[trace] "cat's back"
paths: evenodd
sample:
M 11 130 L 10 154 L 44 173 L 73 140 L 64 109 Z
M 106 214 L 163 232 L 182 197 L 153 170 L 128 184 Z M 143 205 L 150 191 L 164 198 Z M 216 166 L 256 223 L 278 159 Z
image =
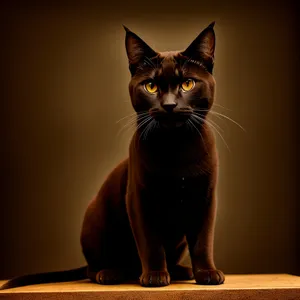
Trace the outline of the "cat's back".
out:
M 114 168 L 112 170 L 108 175 L 104 181 L 98 193 L 91 202 L 89 206 L 96 210 L 101 210 L 105 207 L 109 211 L 121 209 L 123 208 L 126 191 L 128 175 L 128 157 L 122 161 Z

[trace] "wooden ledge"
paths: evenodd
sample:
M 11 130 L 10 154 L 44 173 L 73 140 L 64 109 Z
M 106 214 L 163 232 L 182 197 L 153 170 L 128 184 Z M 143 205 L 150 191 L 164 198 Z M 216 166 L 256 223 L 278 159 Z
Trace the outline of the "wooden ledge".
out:
M 0 299 L 11 300 L 19 299 L 26 300 L 35 300 L 39 299 L 48 300 L 97 300 L 107 299 L 150 300 L 178 299 L 207 300 L 235 300 L 239 299 L 256 300 L 262 299 L 267 300 L 275 299 L 294 300 L 300 300 L 300 277 L 286 274 L 264 274 L 262 275 L 227 275 L 225 284 L 218 286 L 204 286 L 196 285 L 193 281 L 175 282 L 169 286 L 158 288 L 144 288 L 136 284 L 123 284 L 115 286 L 106 286 L 94 284 L 86 280 L 64 283 L 34 285 L 6 290 L 0 292 Z M 0 284 L 4 284 L 3 280 Z

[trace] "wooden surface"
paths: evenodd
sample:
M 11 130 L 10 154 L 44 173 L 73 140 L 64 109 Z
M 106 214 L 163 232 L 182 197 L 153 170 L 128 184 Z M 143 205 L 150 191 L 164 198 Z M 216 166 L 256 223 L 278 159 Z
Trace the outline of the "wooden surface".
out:
M 48 300 L 79 300 L 126 299 L 127 300 L 143 299 L 148 300 L 153 299 L 160 300 L 169 299 L 226 300 L 234 300 L 238 299 L 249 300 L 257 300 L 261 299 L 266 300 L 274 299 L 293 300 L 300 300 L 300 277 L 286 274 L 273 274 L 267 275 L 263 275 L 227 275 L 225 283 L 219 286 L 204 286 L 196 285 L 193 281 L 175 282 L 166 287 L 156 288 L 144 288 L 136 284 L 124 284 L 113 286 L 106 286 L 94 284 L 86 280 L 74 282 L 50 284 L 43 284 L 16 288 L 9 290 L 0 291 L 0 299 L 10 300 L 14 299 L 31 300 L 43 299 Z M 5 281 L 0 281 L 1 285 Z

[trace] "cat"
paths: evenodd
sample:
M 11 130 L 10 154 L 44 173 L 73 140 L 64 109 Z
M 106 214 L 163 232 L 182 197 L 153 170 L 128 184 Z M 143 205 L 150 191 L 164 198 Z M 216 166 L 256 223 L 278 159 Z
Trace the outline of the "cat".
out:
M 216 268 L 213 255 L 214 231 L 217 205 L 216 188 L 218 173 L 218 158 L 214 136 L 206 121 L 206 116 L 213 104 L 215 96 L 215 80 L 213 76 L 215 42 L 214 21 L 203 30 L 184 51 L 156 52 L 139 37 L 124 26 L 126 32 L 125 43 L 131 77 L 129 88 L 132 106 L 136 114 L 136 129 L 129 147 L 129 157 L 123 161 L 111 172 L 95 197 L 89 204 L 84 217 L 80 240 L 83 254 L 87 262 L 87 266 L 72 270 L 20 276 L 3 284 L 2 289 L 38 283 L 89 279 L 93 282 L 101 284 L 116 284 L 132 280 L 139 280 L 141 286 L 150 287 L 168 286 L 172 280 L 194 280 L 197 284 L 208 285 L 223 284 L 225 279 L 224 273 Z

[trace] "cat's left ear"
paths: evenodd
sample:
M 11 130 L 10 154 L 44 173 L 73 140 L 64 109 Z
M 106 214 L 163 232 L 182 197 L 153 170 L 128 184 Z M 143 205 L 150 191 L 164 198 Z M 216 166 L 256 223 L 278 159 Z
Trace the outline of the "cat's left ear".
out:
M 141 63 L 146 59 L 149 59 L 156 56 L 158 54 L 139 37 L 138 36 L 123 25 L 124 28 L 126 32 L 125 45 L 129 63 L 129 67 L 132 74 L 133 75 L 137 66 Z
M 200 60 L 200 62 L 204 64 L 208 72 L 212 73 L 214 62 L 215 43 L 216 43 L 214 28 L 215 22 L 212 22 L 210 25 L 203 30 L 189 46 L 186 50 L 182 52 L 183 55 L 188 57 L 189 59 Z

